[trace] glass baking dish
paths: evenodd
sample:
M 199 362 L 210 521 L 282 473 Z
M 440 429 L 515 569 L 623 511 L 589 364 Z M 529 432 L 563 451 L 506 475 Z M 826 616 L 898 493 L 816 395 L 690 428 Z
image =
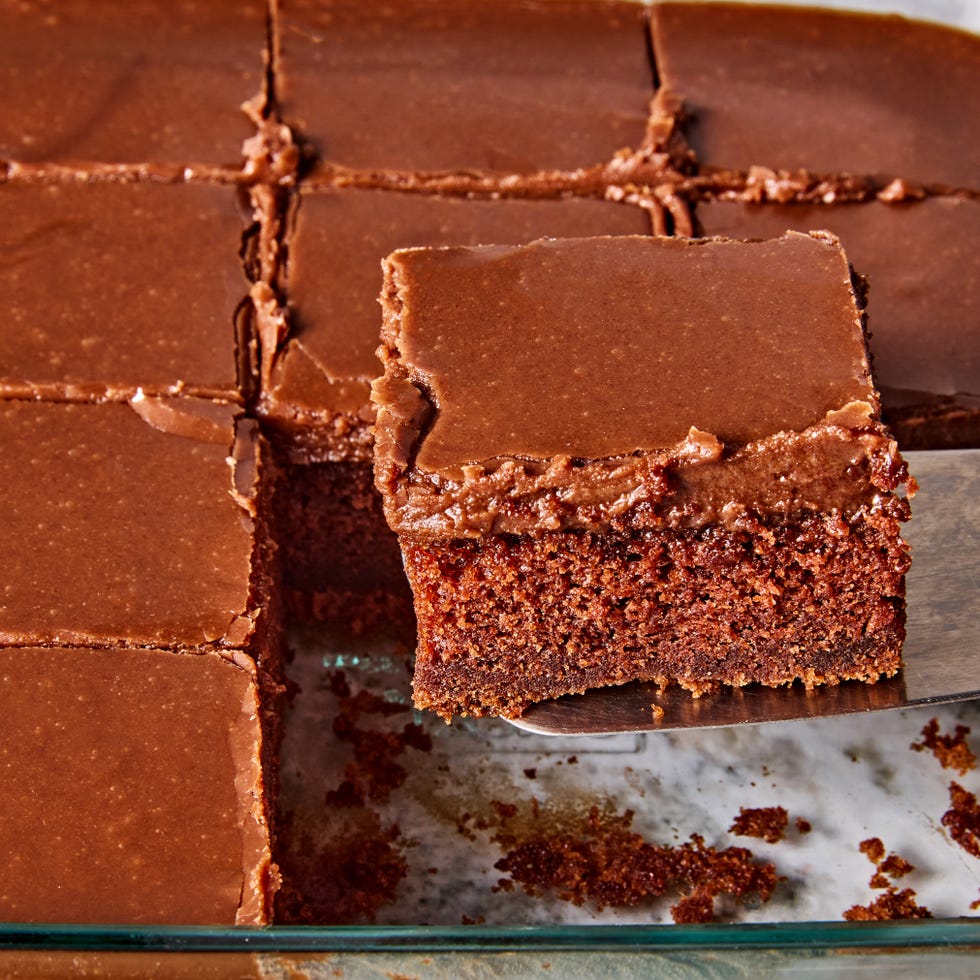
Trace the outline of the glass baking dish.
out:
M 958 724 L 977 729 L 980 707 L 976 703 L 724 730 L 551 740 L 518 732 L 502 722 L 460 722 L 450 726 L 409 713 L 406 662 L 397 642 L 365 649 L 322 628 L 303 625 L 291 637 L 306 695 L 298 700 L 285 738 L 283 785 L 302 806 L 321 807 L 324 792 L 339 786 L 347 760 L 328 730 L 336 706 L 338 670 L 354 685 L 406 710 L 370 718 L 375 731 L 396 731 L 411 720 L 431 737 L 430 749 L 407 748 L 397 754 L 406 778 L 373 807 L 383 829 L 399 824 L 393 842 L 406 867 L 395 899 L 376 907 L 372 925 L 274 926 L 261 929 L 0 924 L 0 972 L 16 975 L 5 956 L 22 953 L 207 954 L 237 976 L 239 960 L 219 960 L 220 954 L 248 954 L 270 976 L 298 962 L 309 976 L 356 975 L 355 960 L 311 958 L 323 952 L 367 955 L 365 976 L 382 969 L 424 973 L 450 954 L 453 973 L 462 964 L 477 970 L 489 954 L 532 955 L 537 967 L 565 965 L 563 975 L 587 975 L 580 955 L 674 953 L 693 965 L 706 950 L 716 953 L 771 954 L 765 965 L 791 965 L 835 950 L 863 954 L 847 964 L 879 965 L 875 952 L 884 949 L 940 956 L 951 967 L 970 963 L 970 947 L 980 947 L 980 922 L 971 906 L 980 896 L 980 860 L 960 848 L 941 825 L 953 779 L 980 793 L 980 775 L 948 773 L 929 752 L 909 749 L 934 717 L 941 732 L 952 733 Z M 652 898 L 632 908 L 603 910 L 501 885 L 499 804 L 547 809 L 553 800 L 573 800 L 576 818 L 597 805 L 609 816 L 634 812 L 629 828 L 648 841 L 676 847 L 699 833 L 709 845 L 748 847 L 759 862 L 772 862 L 780 879 L 769 902 L 721 903 L 714 924 L 673 924 L 669 899 Z M 882 891 L 868 886 L 875 869 L 859 848 L 872 836 L 916 867 L 892 885 L 910 889 L 935 918 L 881 922 L 843 922 L 844 909 L 871 903 Z M 980 3 L 869 2 L 827 5 L 897 12 L 980 31 Z M 775 843 L 734 835 L 729 828 L 743 807 L 785 806 L 790 822 L 785 838 Z M 455 807 L 435 803 L 436 790 L 452 791 Z

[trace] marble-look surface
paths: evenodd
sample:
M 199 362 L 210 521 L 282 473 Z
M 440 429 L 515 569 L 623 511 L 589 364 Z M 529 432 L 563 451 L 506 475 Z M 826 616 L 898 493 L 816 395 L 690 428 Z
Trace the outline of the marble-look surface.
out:
M 631 909 L 602 909 L 495 887 L 504 875 L 493 867 L 503 854 L 491 836 L 500 825 L 492 801 L 515 804 L 523 815 L 530 812 L 532 797 L 560 823 L 596 804 L 611 814 L 634 810 L 633 829 L 653 844 L 678 844 L 699 833 L 709 846 L 747 846 L 759 860 L 772 862 L 782 879 L 767 904 L 717 902 L 717 920 L 750 923 L 841 921 L 847 907 L 868 903 L 881 893 L 868 887 L 874 868 L 859 850 L 860 841 L 874 836 L 916 867 L 895 885 L 915 889 L 918 902 L 940 918 L 977 915 L 969 905 L 980 897 L 980 861 L 951 840 L 939 821 L 948 808 L 951 779 L 980 796 L 980 769 L 962 775 L 943 769 L 932 753 L 911 750 L 926 723 L 936 717 L 942 732 L 952 733 L 957 723 L 972 727 L 971 747 L 980 751 L 980 702 L 723 729 L 559 739 L 526 734 L 496 719 L 447 724 L 428 714 L 361 715 L 357 723 L 362 729 L 397 731 L 414 718 L 433 739 L 430 752 L 407 748 L 395 758 L 406 771 L 404 782 L 384 801 L 367 803 L 383 827 L 398 824 L 392 847 L 408 866 L 392 900 L 376 909 L 377 924 L 459 925 L 474 920 L 488 925 L 670 923 L 675 893 Z M 329 671 L 342 667 L 354 691 L 365 687 L 391 702 L 407 705 L 411 685 L 404 650 L 394 644 L 341 642 L 322 627 L 300 627 L 291 637 L 297 655 L 291 669 L 302 690 L 287 718 L 282 770 L 283 794 L 299 825 L 329 836 L 335 811 L 325 805 L 325 793 L 339 786 L 351 757 L 350 741 L 338 741 L 332 729 L 338 703 L 326 680 Z M 789 811 L 787 837 L 774 845 L 728 832 L 741 807 L 778 806 Z M 812 825 L 809 834 L 796 830 L 797 817 Z M 474 816 L 460 833 L 460 817 L 468 812 Z

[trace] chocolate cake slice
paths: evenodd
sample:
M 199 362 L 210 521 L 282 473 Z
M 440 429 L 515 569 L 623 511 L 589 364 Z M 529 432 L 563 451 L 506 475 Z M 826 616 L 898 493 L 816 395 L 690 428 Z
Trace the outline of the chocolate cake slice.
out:
M 723 186 L 735 174 L 753 177 L 746 192 L 778 197 L 798 194 L 830 200 L 876 191 L 895 180 L 931 190 L 980 189 L 980 151 L 973 122 L 980 113 L 980 39 L 967 32 L 903 18 L 786 5 L 665 2 L 651 7 L 653 49 L 660 85 L 681 103 L 682 135 L 699 160 L 702 174 L 717 178 Z
M 678 683 L 698 694 L 722 684 L 834 683 L 846 679 L 874 680 L 898 670 L 904 626 L 904 577 L 909 555 L 898 533 L 909 507 L 900 492 L 908 477 L 897 447 L 878 417 L 878 398 L 869 374 L 862 316 L 846 258 L 833 236 L 792 234 L 766 243 L 636 237 L 541 241 L 525 246 L 402 250 L 385 260 L 383 376 L 377 383 L 376 477 L 388 521 L 399 535 L 419 623 L 415 702 L 448 717 L 457 713 L 518 715 L 532 701 L 636 679 Z
M 661 172 L 661 162 L 651 150 L 649 105 L 655 94 L 648 50 L 647 13 L 643 5 L 605 0 L 601 2 L 502 0 L 475 4 L 462 0 L 406 0 L 396 5 L 370 0 L 284 0 L 273 8 L 277 109 L 304 146 L 307 167 L 317 178 L 342 176 L 363 185 L 434 185 L 446 189 L 497 189 L 501 180 L 542 190 L 583 185 L 612 177 Z

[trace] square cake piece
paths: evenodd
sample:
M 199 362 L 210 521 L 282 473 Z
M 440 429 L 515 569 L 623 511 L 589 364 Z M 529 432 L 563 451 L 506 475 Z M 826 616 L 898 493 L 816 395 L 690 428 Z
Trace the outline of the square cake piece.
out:
M 0 526 L 6 547 L 0 605 L 0 705 L 9 722 L 6 745 L 17 745 L 16 761 L 7 753 L 3 780 L 25 779 L 50 806 L 51 822 L 35 831 L 33 847 L 55 851 L 29 869 L 9 862 L 0 898 L 6 916 L 88 922 L 266 922 L 276 879 L 270 856 L 269 805 L 275 779 L 276 709 L 281 673 L 278 616 L 272 590 L 276 561 L 268 524 L 270 470 L 254 423 L 241 419 L 236 408 L 210 401 L 139 398 L 130 403 L 78 404 L 0 401 Z M 4 782 L 6 805 L 0 821 L 0 843 L 5 853 L 29 857 L 23 825 L 38 813 Z M 36 869 L 72 868 L 69 882 Z M 179 838 L 158 839 L 185 829 Z
M 277 103 L 283 119 L 302 139 L 316 170 L 355 172 L 380 179 L 485 175 L 522 176 L 551 174 L 581 179 L 589 169 L 601 170 L 616 159 L 625 168 L 631 153 L 643 150 L 648 140 L 648 107 L 654 93 L 643 6 L 634 3 L 503 0 L 483 4 L 457 0 L 409 0 L 396 4 L 372 0 L 282 0 L 275 14 Z
M 0 649 L 0 708 L 4 721 L 4 738 L 0 747 L 0 837 L 4 850 L 4 879 L 0 887 L 0 920 L 7 922 L 61 922 L 165 924 L 260 924 L 266 921 L 271 870 L 259 723 L 260 701 L 254 671 L 215 653 L 187 654 L 156 649 L 66 647 Z
M 4 111 L 0 120 L 0 160 L 11 161 L 28 170 L 96 164 L 106 167 L 137 166 L 165 176 L 191 170 L 201 173 L 233 173 L 242 170 L 243 142 L 254 137 L 265 97 L 266 3 L 261 0 L 221 0 L 176 4 L 160 0 L 60 0 L 56 5 L 5 1 L 0 6 L 0 84 L 4 93 Z
M 806 171 L 822 176 L 867 178 L 872 186 L 881 186 L 895 179 L 939 189 L 980 188 L 980 147 L 974 122 L 980 115 L 980 37 L 925 22 L 839 11 L 738 3 L 656 3 L 651 11 L 654 54 L 660 85 L 683 103 L 684 134 L 706 172 L 747 171 L 756 166 L 784 172 Z
M 852 263 L 867 279 L 870 289 L 868 317 L 869 343 L 875 379 L 881 395 L 883 417 L 904 450 L 980 447 L 980 200 L 950 196 L 905 203 L 866 202 L 834 206 L 795 204 L 749 204 L 733 201 L 701 202 L 695 216 L 704 235 L 734 238 L 769 238 L 793 230 L 827 229 L 839 237 Z
M 0 397 L 75 399 L 127 399 L 140 390 L 151 395 L 180 393 L 237 400 L 248 386 L 248 278 L 241 258 L 252 222 L 248 204 L 233 187 L 199 184 L 100 182 L 33 183 L 16 181 L 0 184 L 0 246 L 6 259 L 0 269 L 0 305 L 6 314 L 0 340 Z
M 831 683 L 850 678 L 871 681 L 898 670 L 904 630 L 904 578 L 909 554 L 898 533 L 909 507 L 900 490 L 908 476 L 895 444 L 880 422 L 851 271 L 836 238 L 793 234 L 765 243 L 630 237 L 543 241 L 524 246 L 397 251 L 386 260 L 382 378 L 377 381 L 376 477 L 388 521 L 399 535 L 419 622 L 415 701 L 442 714 L 517 714 L 534 701 L 636 679 L 679 683 L 697 693 L 725 684 Z

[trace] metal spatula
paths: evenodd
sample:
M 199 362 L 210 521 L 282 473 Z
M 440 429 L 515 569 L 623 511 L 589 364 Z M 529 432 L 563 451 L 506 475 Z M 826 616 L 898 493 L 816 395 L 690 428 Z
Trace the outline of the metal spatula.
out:
M 757 685 L 736 689 L 729 688 L 697 698 L 673 685 L 661 694 L 655 684 L 637 682 L 619 687 L 603 688 L 534 705 L 512 724 L 534 733 L 562 735 L 620 733 L 747 724 L 958 701 L 980 697 L 980 450 L 906 452 L 910 470 L 921 486 L 905 534 L 914 551 L 907 583 L 908 619 L 903 668 L 897 677 L 874 684 L 848 682 L 807 691 L 799 685 L 771 689 Z

